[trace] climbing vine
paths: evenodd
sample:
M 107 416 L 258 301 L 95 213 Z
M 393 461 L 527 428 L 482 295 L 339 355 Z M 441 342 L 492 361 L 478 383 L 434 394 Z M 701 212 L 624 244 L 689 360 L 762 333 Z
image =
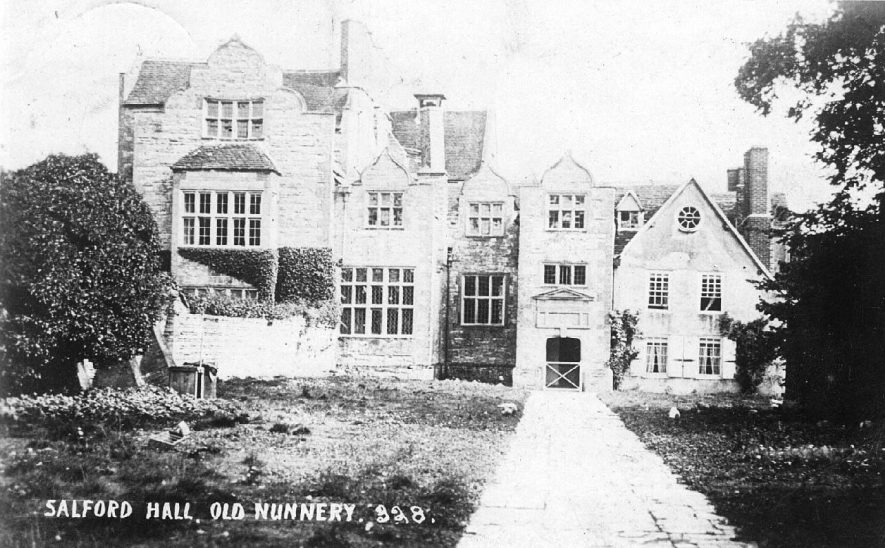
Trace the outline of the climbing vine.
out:
M 611 327 L 611 340 L 610 357 L 606 364 L 613 372 L 613 388 L 619 390 L 623 380 L 629 370 L 631 362 L 637 357 L 638 353 L 633 347 L 633 341 L 637 334 L 638 315 L 628 310 L 622 311 L 613 311 L 608 314 Z

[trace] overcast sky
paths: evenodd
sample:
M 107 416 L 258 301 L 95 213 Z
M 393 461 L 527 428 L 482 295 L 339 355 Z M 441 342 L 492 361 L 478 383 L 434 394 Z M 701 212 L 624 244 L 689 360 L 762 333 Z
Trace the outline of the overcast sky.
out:
M 235 33 L 265 56 L 266 61 L 288 69 L 336 67 L 338 61 L 337 22 L 351 17 L 364 22 L 404 84 L 392 97 L 395 107 L 412 107 L 408 93 L 414 90 L 446 93 L 449 108 L 493 109 L 496 117 L 499 168 L 507 177 L 518 179 L 539 174 L 569 148 L 600 182 L 683 182 L 692 176 L 711 191 L 725 190 L 725 169 L 740 165 L 743 152 L 753 144 L 769 147 L 772 191 L 787 191 L 791 204 L 800 209 L 825 198 L 829 189 L 809 156 L 815 149 L 808 141 L 808 129 L 778 116 L 764 119 L 738 98 L 732 82 L 747 53 L 746 44 L 764 35 L 778 33 L 798 10 L 810 19 L 821 19 L 831 9 L 825 0 L 616 2 L 612 1 L 498 0 L 261 1 L 101 0 L 5 0 L 0 3 L 0 73 L 2 77 L 0 165 L 8 170 L 24 167 L 50 153 L 95 151 L 113 169 L 116 165 L 117 73 L 128 71 L 139 56 L 202 60 Z

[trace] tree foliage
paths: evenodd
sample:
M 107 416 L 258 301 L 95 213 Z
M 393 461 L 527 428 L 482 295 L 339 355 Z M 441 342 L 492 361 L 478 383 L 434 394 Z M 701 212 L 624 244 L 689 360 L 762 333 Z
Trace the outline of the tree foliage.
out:
M 829 169 L 835 197 L 829 203 L 795 217 L 782 235 L 790 250 L 791 260 L 774 279 L 762 285 L 776 297 L 760 306 L 775 321 L 777 342 L 787 363 L 787 395 L 819 411 L 838 414 L 847 420 L 885 411 L 885 289 L 885 3 L 844 3 L 830 18 L 820 23 L 809 23 L 797 17 L 781 35 L 756 41 L 750 48 L 751 55 L 735 79 L 739 94 L 767 116 L 783 90 L 791 88 L 798 98 L 790 104 L 786 115 L 794 119 L 813 118 L 811 140 L 819 146 L 815 158 Z
M 75 363 L 87 357 L 99 365 L 119 362 L 144 351 L 151 329 L 164 304 L 167 278 L 158 271 L 158 232 L 150 210 L 133 186 L 108 172 L 93 153 L 75 157 L 55 155 L 22 170 L 4 174 L 0 188 L 0 298 L 3 310 L 0 329 L 2 356 L 0 375 L 4 392 L 61 389 L 75 380 Z

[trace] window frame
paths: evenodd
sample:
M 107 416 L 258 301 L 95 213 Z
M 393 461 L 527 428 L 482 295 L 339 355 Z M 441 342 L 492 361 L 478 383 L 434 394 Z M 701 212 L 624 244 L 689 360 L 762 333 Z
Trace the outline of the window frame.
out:
M 263 190 L 181 189 L 179 194 L 181 206 L 178 215 L 180 219 L 179 247 L 198 248 L 257 249 L 267 246 L 267 226 L 264 220 L 264 211 L 267 206 Z M 202 236 L 203 220 L 208 220 L 208 243 L 201 243 Z M 203 211 L 203 196 L 209 195 L 208 211 Z M 242 230 L 243 245 L 236 245 L 238 230 Z M 217 244 L 223 226 L 226 243 Z M 220 211 L 220 202 L 224 202 L 224 212 Z M 242 204 L 242 213 L 237 212 L 239 204 Z M 219 200 L 219 196 L 225 196 L 224 200 Z
M 697 356 L 698 354 L 698 367 L 697 372 L 699 377 L 721 378 L 723 370 L 723 342 L 721 337 L 700 337 L 698 341 Z M 715 360 L 708 365 L 712 369 L 712 373 L 703 372 L 707 366 L 705 359 Z M 717 351 L 714 353 L 704 353 L 705 348 Z
M 257 98 L 223 99 L 212 97 L 203 97 L 202 137 L 208 139 L 215 139 L 227 141 L 256 141 L 265 139 L 265 98 Z M 238 126 L 241 121 L 246 121 L 247 137 L 238 137 Z M 231 120 L 231 137 L 224 136 L 223 121 Z M 249 104 L 247 117 L 241 117 L 238 106 L 243 103 Z M 232 104 L 230 117 L 224 116 L 224 104 Z M 217 105 L 216 116 L 210 116 L 210 102 Z M 213 120 L 216 125 L 214 136 L 210 131 L 210 124 Z M 260 135 L 255 136 L 255 122 L 259 122 Z M 255 104 L 260 104 L 260 116 L 255 115 Z
M 569 232 L 582 232 L 587 230 L 587 193 L 561 192 L 552 192 L 546 194 L 546 231 Z M 566 213 L 570 213 L 570 222 L 572 226 L 565 228 L 562 226 L 564 219 Z M 563 197 L 570 197 L 571 203 L 569 207 L 563 207 Z M 556 226 L 551 226 L 552 214 L 554 211 L 557 215 Z M 581 227 L 575 227 L 576 222 L 578 217 L 577 213 L 581 213 Z M 577 203 L 579 198 L 581 202 L 579 206 Z
M 500 273 L 468 273 L 461 276 L 460 299 L 460 325 L 467 327 L 506 327 L 507 283 L 507 275 Z M 478 319 L 479 313 L 479 301 L 488 301 L 487 313 L 488 322 L 475 322 L 469 323 L 465 322 L 466 300 L 471 300 L 475 302 L 474 317 Z M 479 295 L 479 278 L 488 278 L 488 295 Z M 492 322 L 493 306 L 494 301 L 500 301 L 500 322 Z M 501 278 L 501 295 L 493 295 L 493 278 Z M 467 284 L 467 278 L 475 278 L 474 287 L 475 294 L 468 296 L 466 292 Z
M 543 285 L 550 287 L 566 287 L 587 288 L 587 279 L 588 267 L 587 263 L 550 262 L 543 262 L 541 272 Z M 574 282 L 577 267 L 583 268 L 584 274 L 584 284 L 579 284 Z M 547 268 L 552 266 L 555 270 L 554 276 L 555 282 L 551 283 L 547 281 Z M 562 283 L 563 276 L 563 272 L 566 267 L 569 273 L 568 275 L 569 283 Z
M 219 286 L 207 285 L 198 286 L 192 285 L 181 287 L 181 292 L 188 296 L 196 296 L 222 294 L 232 298 L 236 298 L 242 300 L 258 301 L 258 289 L 251 287 Z M 240 295 L 234 295 L 237 291 Z
M 472 200 L 467 202 L 465 214 L 465 235 L 469 237 L 482 238 L 503 237 L 505 232 L 505 222 L 504 201 Z M 482 234 L 483 220 L 487 220 L 489 224 L 489 234 Z M 471 228 L 473 218 L 477 220 L 477 226 L 475 231 Z M 498 231 L 494 229 L 494 222 L 497 218 L 500 222 Z M 488 206 L 489 210 L 487 216 L 483 211 L 483 206 Z M 474 215 L 472 210 L 475 205 L 478 212 Z M 497 206 L 499 209 L 497 216 L 494 210 Z
M 339 268 L 337 273 L 339 300 L 342 311 L 338 333 L 338 337 L 369 338 L 413 338 L 415 334 L 415 323 L 417 318 L 415 301 L 416 297 L 415 266 L 405 266 L 347 265 Z M 381 318 L 380 333 L 372 333 L 372 316 L 374 310 L 380 310 Z M 397 333 L 388 333 L 389 327 L 390 310 L 397 310 Z M 357 324 L 357 310 L 363 310 L 363 333 L 355 333 Z M 410 333 L 402 333 L 407 309 L 411 318 Z M 373 303 L 374 287 L 381 287 L 381 303 Z M 391 287 L 397 287 L 396 303 L 391 303 Z M 357 302 L 359 293 L 358 287 L 363 287 L 364 303 Z M 382 270 L 381 282 L 374 279 L 374 270 Z M 398 270 L 398 281 L 390 282 L 391 273 Z M 365 280 L 359 280 L 359 270 L 365 270 Z M 411 294 L 411 303 L 405 303 L 407 293 Z M 406 281 L 406 271 L 410 272 L 411 281 Z M 349 272 L 350 278 L 346 279 L 345 272 Z M 345 327 L 345 316 L 348 320 Z
M 723 296 L 724 276 L 720 273 L 700 273 L 700 286 L 699 311 L 703 314 L 722 314 L 724 310 Z M 712 301 L 718 300 L 718 309 L 704 309 L 704 299 L 709 299 Z
M 702 216 L 699 208 L 691 205 L 687 205 L 679 209 L 676 215 L 676 219 L 677 225 L 680 231 L 689 233 L 697 231 L 701 225 L 704 217 Z M 687 226 L 683 223 L 683 219 L 689 220 L 693 220 L 694 224 L 691 226 Z M 693 213 L 688 211 L 692 209 Z
M 648 273 L 646 287 L 646 307 L 650 310 L 658 310 L 669 311 L 669 305 L 670 273 L 665 271 L 653 271 Z M 661 303 L 657 306 L 653 306 L 653 301 L 656 296 Z M 661 285 L 662 289 L 659 289 L 654 286 L 656 278 L 660 279 L 656 282 Z
M 618 228 L 621 230 L 638 230 L 642 226 L 643 222 L 642 211 L 636 210 L 618 210 Z M 635 215 L 635 222 L 624 222 L 621 217 L 624 214 L 631 216 Z
M 669 340 L 665 337 L 653 337 L 645 340 L 646 345 L 645 348 L 646 352 L 645 357 L 645 375 L 655 375 L 668 376 L 669 346 Z M 653 348 L 657 348 L 661 351 L 655 354 L 659 356 L 663 355 L 662 368 L 659 362 L 659 371 L 651 371 L 652 365 L 651 361 Z
M 401 230 L 405 229 L 404 212 L 405 191 L 399 190 L 366 190 L 365 219 L 365 228 L 373 230 Z M 388 220 L 389 224 L 385 225 L 380 224 L 382 217 L 381 212 L 386 209 L 389 210 Z M 384 205 L 381 198 L 386 194 L 391 196 L 389 205 Z M 375 213 L 376 224 L 371 224 L 373 210 Z M 371 203 L 373 194 L 377 196 L 374 206 Z M 395 224 L 397 217 L 397 209 L 399 212 L 399 224 Z M 397 196 L 399 196 L 399 207 L 396 206 L 397 200 Z

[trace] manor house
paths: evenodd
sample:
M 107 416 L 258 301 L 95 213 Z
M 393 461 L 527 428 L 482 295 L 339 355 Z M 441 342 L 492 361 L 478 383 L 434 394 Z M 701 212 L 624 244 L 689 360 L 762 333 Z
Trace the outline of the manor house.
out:
M 436 375 L 559 389 L 610 389 L 612 376 L 604 365 L 610 350 L 609 312 L 628 309 L 638 312 L 640 337 L 628 384 L 650 390 L 734 390 L 734 344 L 720 334 L 719 319 L 725 313 L 742 320 L 753 320 L 759 293 L 753 282 L 769 275 L 786 253 L 768 235 L 774 219 L 785 212 L 784 196 L 768 194 L 766 148 L 750 148 L 739 168 L 727 171 L 728 193 L 710 194 L 693 179 L 679 185 L 605 185 L 567 154 L 535 181 L 515 185 L 497 173 L 491 159 L 491 118 L 486 111 L 448 111 L 443 93 L 416 93 L 413 105 L 398 111 L 382 106 L 369 34 L 356 21 L 342 23 L 340 67 L 330 71 L 285 70 L 266 63 L 260 54 L 234 37 L 203 61 L 145 60 L 120 80 L 119 175 L 132 181 L 153 209 L 174 278 L 186 293 L 224 293 L 233 298 L 273 298 L 273 289 L 210 267 L 193 250 L 214 250 L 218 254 L 253 251 L 248 257 L 277 256 L 285 249 L 329 249 L 335 265 L 336 297 L 342 303 L 336 359 L 339 368 L 430 377 Z

